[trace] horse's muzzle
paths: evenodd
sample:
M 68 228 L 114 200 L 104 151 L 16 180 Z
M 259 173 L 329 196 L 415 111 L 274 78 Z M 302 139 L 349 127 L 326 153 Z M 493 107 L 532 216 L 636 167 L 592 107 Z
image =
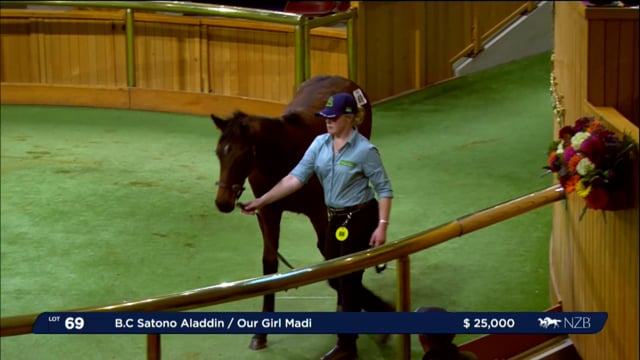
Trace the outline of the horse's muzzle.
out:
M 227 213 L 229 213 L 233 211 L 235 207 L 234 203 L 229 201 L 221 201 L 217 199 L 215 201 L 216 205 L 220 212 Z
M 235 184 L 229 185 L 223 182 L 219 181 L 215 183 L 218 187 L 218 191 L 217 196 L 215 201 L 216 205 L 221 212 L 225 213 L 229 213 L 233 211 L 235 207 L 235 204 L 239 199 L 245 189 L 241 184 Z

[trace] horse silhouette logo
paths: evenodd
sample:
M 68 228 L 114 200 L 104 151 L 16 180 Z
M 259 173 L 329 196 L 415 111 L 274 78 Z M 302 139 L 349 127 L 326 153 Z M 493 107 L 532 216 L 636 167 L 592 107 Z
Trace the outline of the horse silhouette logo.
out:
M 549 317 L 545 317 L 544 319 L 542 318 L 538 318 L 539 324 L 539 326 L 546 329 L 550 326 L 553 326 L 553 328 L 557 328 L 560 326 L 561 320 L 559 319 L 553 319 Z

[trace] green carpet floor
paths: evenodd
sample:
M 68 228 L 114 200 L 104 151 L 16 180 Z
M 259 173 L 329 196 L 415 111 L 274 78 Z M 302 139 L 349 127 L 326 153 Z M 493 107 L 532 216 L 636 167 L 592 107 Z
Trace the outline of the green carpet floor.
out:
M 261 275 L 261 238 L 254 218 L 237 213 L 219 214 L 214 203 L 219 164 L 214 152 L 219 133 L 207 117 L 135 111 L 39 106 L 1 106 L 1 315 L 6 316 L 107 304 L 162 295 Z M 375 106 L 372 141 L 379 147 L 395 192 L 389 238 L 395 241 L 468 214 L 551 185 L 551 177 L 541 177 L 548 142 L 552 137 L 552 115 L 549 90 L 550 56 L 549 52 L 455 80 Z M 542 311 L 550 305 L 548 290 L 548 244 L 551 228 L 551 211 L 548 206 L 411 256 L 412 306 L 442 306 L 452 311 Z M 335 343 L 334 335 L 270 335 L 268 348 L 262 351 L 248 350 L 249 335 L 163 335 L 162 359 L 317 359 Z M 145 359 L 145 335 L 26 335 L 0 339 L 1 359 Z M 321 262 L 309 221 L 300 215 L 286 214 L 282 226 L 281 253 L 296 267 Z M 335 295 L 324 282 L 277 294 L 276 309 L 291 311 L 333 311 Z M 395 264 L 382 274 L 366 271 L 365 284 L 391 301 L 395 298 Z M 361 359 L 396 359 L 395 338 L 385 347 L 378 346 L 373 336 L 362 335 L 359 342 Z M 258 311 L 262 300 L 258 298 L 202 309 L 197 311 Z M 412 339 L 413 359 L 420 359 L 421 353 L 416 337 Z M 473 336 L 457 336 L 457 343 L 469 340 Z

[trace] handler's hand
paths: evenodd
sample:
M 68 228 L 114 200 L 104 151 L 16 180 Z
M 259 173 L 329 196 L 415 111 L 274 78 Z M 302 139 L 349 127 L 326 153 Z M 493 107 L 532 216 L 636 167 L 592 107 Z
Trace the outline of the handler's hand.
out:
M 251 201 L 246 203 L 239 203 L 239 206 L 242 213 L 246 215 L 255 215 L 255 214 L 261 206 L 261 200 L 259 199 L 255 199 Z
M 375 247 L 380 246 L 385 244 L 386 240 L 386 229 L 381 226 L 378 226 L 373 233 L 370 240 L 369 244 L 371 247 Z

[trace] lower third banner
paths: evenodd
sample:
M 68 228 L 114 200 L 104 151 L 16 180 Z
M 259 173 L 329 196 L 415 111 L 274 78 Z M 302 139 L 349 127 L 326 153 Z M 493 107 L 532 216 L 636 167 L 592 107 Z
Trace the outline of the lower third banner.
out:
M 78 312 L 42 313 L 37 319 L 33 327 L 33 333 L 38 334 L 244 334 L 262 333 L 283 334 L 326 334 L 343 333 L 374 334 L 412 334 L 443 333 L 466 334 L 590 334 L 599 332 L 603 327 L 607 318 L 607 313 L 601 312 L 424 312 L 349 313 L 339 312 L 284 312 L 280 313 L 246 312 L 101 312 L 84 313 Z

